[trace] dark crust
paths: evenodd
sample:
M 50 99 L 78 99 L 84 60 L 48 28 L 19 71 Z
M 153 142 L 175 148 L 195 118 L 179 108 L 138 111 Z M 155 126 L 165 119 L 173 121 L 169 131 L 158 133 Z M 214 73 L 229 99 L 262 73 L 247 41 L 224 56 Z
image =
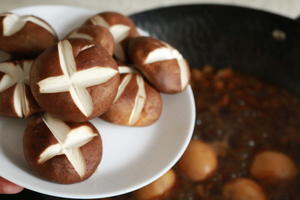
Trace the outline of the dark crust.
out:
M 26 159 L 30 167 L 41 177 L 50 181 L 56 182 L 64 184 L 69 184 L 82 181 L 86 179 L 92 175 L 95 171 L 101 160 L 102 156 L 102 143 L 100 135 L 96 136 L 88 143 L 82 147 L 80 149 L 85 159 L 87 170 L 85 176 L 81 178 L 77 173 L 71 164 L 68 160 L 65 155 L 57 156 L 49 160 L 42 164 L 37 163 L 40 154 L 50 145 L 58 143 L 46 125 L 43 122 L 41 117 L 35 115 L 29 122 L 27 127 L 23 138 L 24 150 L 25 159 Z M 68 123 L 69 127 L 73 128 L 84 125 L 91 127 L 95 133 L 98 133 L 97 129 L 89 122 L 82 123 Z
M 95 86 L 89 87 L 88 90 L 92 98 L 94 105 L 93 113 L 88 117 L 84 116 L 74 103 L 69 92 L 43 94 L 39 93 L 39 88 L 37 84 L 40 81 L 48 77 L 62 75 L 62 72 L 60 68 L 57 48 L 56 44 L 41 54 L 36 60 L 31 71 L 31 78 L 30 83 L 31 89 L 35 98 L 39 104 L 44 110 L 65 121 L 75 122 L 86 121 L 99 116 L 108 110 L 117 92 L 119 81 L 119 76 L 118 74 L 105 83 Z M 98 45 L 81 52 L 79 52 L 81 47 L 92 44 L 86 40 L 71 39 L 73 40 L 69 40 L 72 44 L 78 71 L 97 66 L 106 66 L 117 70 L 117 64 L 104 48 Z
M 57 34 L 54 35 L 43 28 L 31 22 L 27 22 L 25 26 L 19 31 L 11 36 L 7 37 L 3 36 L 3 23 L 4 15 L 0 19 L 0 49 L 4 51 L 12 54 L 19 57 L 33 57 L 38 55 L 44 50 L 49 47 L 57 43 L 58 39 Z M 35 16 L 32 16 L 39 19 L 48 24 L 47 22 Z

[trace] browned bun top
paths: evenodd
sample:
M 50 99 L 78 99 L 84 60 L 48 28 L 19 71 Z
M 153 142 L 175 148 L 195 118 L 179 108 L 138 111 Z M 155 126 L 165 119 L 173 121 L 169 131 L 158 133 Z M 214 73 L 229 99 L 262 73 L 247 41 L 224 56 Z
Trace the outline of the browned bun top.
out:
M 189 85 L 190 79 L 190 70 L 189 66 L 187 62 L 177 49 L 166 43 L 157 39 L 150 37 L 136 37 L 134 38 L 130 38 L 128 42 L 128 54 L 131 61 L 143 74 L 152 85 L 160 92 L 173 94 L 174 93 L 178 93 L 182 91 Z
M 130 18 L 122 14 L 121 13 L 108 11 L 109 12 L 102 12 L 95 15 L 86 21 L 86 24 L 91 24 L 98 25 L 96 21 L 92 19 L 95 18 L 97 16 L 99 16 L 103 18 L 107 24 L 107 25 L 111 27 L 111 26 L 120 24 L 129 26 L 131 29 L 129 35 L 130 37 L 134 37 L 139 35 L 137 31 L 136 26 Z
M 67 123 L 53 117 L 48 114 L 44 114 L 43 116 L 34 116 L 29 122 L 23 138 L 24 150 L 25 159 L 26 159 L 30 167 L 40 176 L 48 180 L 60 183 L 67 184 L 83 181 L 93 174 L 101 160 L 102 154 L 102 145 L 101 138 L 96 128 L 90 122 L 74 123 Z
M 37 58 L 32 70 L 31 75 L 30 84 L 35 98 L 42 108 L 53 115 L 66 121 L 70 121 L 74 122 L 83 121 L 99 116 L 109 108 L 117 92 L 119 81 L 119 75 L 116 62 L 113 59 L 102 46 L 90 42 L 86 40 L 77 39 L 63 40 L 57 45 L 53 46 L 45 51 Z M 62 60 L 71 59 L 66 63 Z M 59 85 L 56 80 L 61 81 Z M 62 76 L 66 81 L 62 81 Z
M 35 57 L 45 49 L 50 46 L 57 43 L 58 39 L 57 35 L 55 31 L 47 22 L 40 18 L 32 15 L 21 16 L 11 13 L 4 13 L 0 15 L 0 49 L 4 51 L 12 54 L 19 57 Z
M 113 55 L 114 49 L 114 41 L 113 37 L 109 31 L 108 29 L 103 26 L 99 25 L 98 26 L 94 25 L 84 25 L 78 28 L 77 28 L 70 33 L 66 36 L 66 39 L 84 39 L 95 42 L 96 43 L 103 46 L 108 52 L 111 55 Z
M 0 115 L 12 117 L 25 118 L 35 113 L 40 111 L 40 109 L 33 97 L 29 87 L 29 75 L 33 60 L 24 60 L 22 61 L 9 61 L 0 63 L 0 79 L 1 83 L 0 90 Z

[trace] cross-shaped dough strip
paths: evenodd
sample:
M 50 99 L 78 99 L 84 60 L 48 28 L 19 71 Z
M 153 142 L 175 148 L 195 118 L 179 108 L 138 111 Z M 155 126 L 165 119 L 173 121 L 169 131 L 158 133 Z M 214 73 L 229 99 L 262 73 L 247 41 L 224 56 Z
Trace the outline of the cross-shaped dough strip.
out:
M 39 158 L 38 163 L 43 163 L 52 158 L 58 155 L 65 154 L 67 158 L 70 162 L 73 167 L 80 177 L 84 176 L 86 170 L 86 166 L 84 158 L 80 150 L 80 148 L 91 141 L 97 134 L 92 132 L 94 131 L 88 126 L 81 126 L 77 128 L 71 130 L 69 126 L 68 126 L 62 121 L 58 119 L 54 118 L 48 114 L 46 114 L 42 117 L 44 122 L 58 142 L 58 144 L 51 145 L 47 148 L 41 153 Z
M 100 25 L 105 27 L 109 30 L 112 35 L 114 39 L 115 45 L 114 53 L 118 59 L 119 59 L 123 61 L 125 60 L 125 54 L 123 48 L 120 43 L 121 42 L 129 35 L 131 27 L 123 24 L 115 24 L 111 26 L 108 24 L 104 18 L 98 15 L 97 15 L 92 18 L 91 19 L 92 24 L 96 25 Z
M 63 41 L 58 43 L 58 47 L 59 57 L 60 66 L 63 72 L 63 74 L 69 78 L 73 75 L 72 74 L 76 72 L 76 65 L 75 58 L 74 58 L 72 45 L 66 40 Z
M 26 94 L 26 87 L 25 85 L 21 83 L 17 83 L 16 87 L 15 88 L 13 99 L 13 103 L 15 111 L 16 112 L 18 117 L 20 117 L 27 116 L 29 113 L 29 103 Z
M 120 74 L 131 73 L 138 73 L 138 71 L 131 67 L 125 66 L 120 66 L 119 65 L 118 70 Z
M 118 91 L 116 96 L 113 102 L 114 103 L 120 98 L 124 91 L 127 86 L 131 80 L 132 78 L 132 74 L 127 74 L 123 79 L 120 84 L 118 88 Z
M 92 99 L 89 93 L 86 88 L 92 86 L 101 84 L 107 81 L 117 74 L 118 71 L 108 67 L 102 67 L 98 66 L 87 69 L 86 70 L 76 71 L 76 64 L 71 44 L 68 40 L 64 40 L 58 44 L 59 58 L 60 62 L 60 66 L 63 72 L 63 75 L 51 77 L 45 79 L 38 82 L 39 87 L 41 93 L 47 93 L 70 92 L 72 98 L 75 104 L 84 115 L 88 116 L 92 113 L 93 109 L 93 104 Z M 89 48 L 93 46 L 89 46 Z
M 70 39 L 76 38 L 90 40 L 88 41 L 93 41 L 93 37 L 86 33 L 81 33 L 77 31 L 80 29 L 77 29 L 73 31 L 68 37 Z
M 27 22 L 31 22 L 45 29 L 51 33 L 51 34 L 55 35 L 55 33 L 51 27 L 48 24 L 41 20 L 35 17 L 31 16 L 19 16 L 11 13 L 7 13 L 4 18 L 3 21 L 3 36 L 10 36 L 21 30 L 25 25 Z
M 115 72 L 117 71 L 107 67 L 93 67 L 88 69 L 76 72 L 69 78 L 63 75 L 59 76 L 50 77 L 43 80 L 38 83 L 40 90 L 41 93 L 51 93 L 66 92 L 73 82 L 74 85 L 79 85 L 86 88 L 86 87 L 90 87 L 96 85 L 101 84 L 107 81 L 118 72 Z
M 142 77 L 143 76 L 137 75 L 136 79 L 138 87 L 138 90 L 135 99 L 134 107 L 133 108 L 131 114 L 129 118 L 129 125 L 133 125 L 137 122 L 142 111 L 144 107 L 146 100 L 146 93 L 144 83 L 144 81 Z
M 13 105 L 16 113 L 18 117 L 20 117 L 27 116 L 29 112 L 29 103 L 26 94 L 26 88 L 25 84 L 28 84 L 29 80 L 29 75 L 32 63 L 32 61 L 23 61 L 22 65 L 23 67 L 22 68 L 20 64 L 14 64 L 10 62 L 1 63 L 0 66 L 0 71 L 4 73 L 5 73 L 0 82 L 0 92 L 3 92 L 10 87 L 14 85 L 16 85 L 14 90 L 13 97 Z
M 19 66 L 17 66 L 14 64 L 10 62 L 5 62 L 0 64 L 0 72 L 4 73 L 4 75 L 1 80 L 0 83 L 0 92 L 2 92 L 9 88 L 10 87 L 16 84 L 19 80 L 18 80 L 23 73 Z

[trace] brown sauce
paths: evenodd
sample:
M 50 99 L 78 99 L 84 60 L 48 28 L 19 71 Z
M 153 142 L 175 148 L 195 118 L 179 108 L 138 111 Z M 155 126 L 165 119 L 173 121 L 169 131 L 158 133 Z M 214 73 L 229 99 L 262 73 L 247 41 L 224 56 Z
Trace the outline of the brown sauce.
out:
M 210 67 L 205 67 L 201 69 L 193 69 L 192 76 L 192 85 L 195 97 L 197 110 L 197 119 L 194 134 L 194 139 L 199 139 L 213 146 L 218 156 L 218 168 L 210 177 L 203 181 L 193 182 L 183 175 L 176 165 L 174 169 L 177 175 L 177 181 L 176 186 L 161 199 L 172 200 L 217 200 L 224 199 L 222 196 L 222 189 L 225 183 L 240 177 L 249 178 L 259 184 L 262 188 L 269 200 L 292 200 L 300 199 L 300 178 L 297 176 L 290 180 L 278 181 L 272 184 L 254 177 L 250 173 L 250 166 L 253 160 L 255 154 L 266 150 L 270 150 L 283 153 L 288 156 L 296 163 L 297 167 L 300 165 L 300 99 L 290 93 L 286 90 L 278 87 L 263 83 L 252 77 L 247 76 L 234 72 L 230 69 L 225 69 L 217 71 Z M 132 194 L 128 194 L 112 199 L 133 199 Z

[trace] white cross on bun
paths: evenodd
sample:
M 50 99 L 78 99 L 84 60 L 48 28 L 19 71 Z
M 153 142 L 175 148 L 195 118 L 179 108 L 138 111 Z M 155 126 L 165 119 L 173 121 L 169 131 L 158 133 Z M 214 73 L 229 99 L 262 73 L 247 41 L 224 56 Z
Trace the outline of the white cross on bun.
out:
M 78 28 L 77 28 L 67 35 L 66 39 L 83 39 L 88 40 L 95 43 L 103 46 L 107 51 L 110 55 L 113 55 L 114 49 L 114 45 L 115 45 L 113 36 L 112 35 L 109 30 L 105 27 L 100 25 L 84 25 Z
M 189 66 L 187 62 L 177 49 L 166 43 L 157 39 L 150 37 L 136 37 L 129 40 L 128 51 L 129 56 L 134 65 L 138 68 L 151 84 L 159 91 L 165 93 L 177 93 L 183 91 L 188 85 L 190 81 L 190 71 Z
M 33 97 L 29 87 L 29 75 L 33 60 L 25 60 L 23 61 L 19 61 L 11 62 L 9 61 L 0 63 L 0 114 L 4 116 L 21 118 L 25 118 L 41 110 L 40 109 Z
M 152 124 L 159 119 L 162 109 L 162 99 L 159 92 L 149 85 L 137 71 L 130 67 L 124 66 L 120 66 L 119 70 L 121 74 L 121 79 L 117 95 L 114 100 L 113 104 L 108 111 L 101 116 L 101 118 L 107 121 L 117 124 L 121 125 L 134 126 L 146 126 Z
M 119 74 L 116 63 L 113 59 L 102 46 L 90 42 L 86 40 L 78 39 L 62 40 L 55 46 L 48 49 L 38 57 L 31 71 L 30 83 L 32 92 L 39 105 L 47 112 L 65 121 L 74 122 L 86 121 L 99 116 L 109 109 L 117 93 L 119 82 Z
M 30 15 L 20 16 L 13 13 L 2 13 L 0 16 L 0 50 L 4 51 L 11 54 L 15 56 L 24 57 L 34 57 L 41 53 L 45 49 L 57 43 L 58 39 L 56 33 L 52 27 L 45 21 L 37 17 Z
M 24 155 L 30 167 L 40 176 L 48 180 L 64 184 L 68 184 L 83 181 L 93 174 L 101 160 L 102 154 L 102 144 L 100 135 L 96 128 L 89 122 L 71 123 L 67 123 L 59 119 L 55 118 L 46 112 L 43 116 L 34 116 L 29 122 L 23 138 L 24 144 Z
M 135 25 L 130 18 L 126 16 L 116 12 L 103 12 L 97 14 L 93 16 L 85 22 L 85 24 L 90 25 L 90 24 L 95 25 L 100 25 L 106 27 L 111 33 L 114 39 L 115 45 L 114 52 L 114 56 L 115 56 L 117 60 L 124 62 L 128 60 L 126 51 L 127 47 L 128 39 L 132 37 L 137 37 L 139 34 Z

